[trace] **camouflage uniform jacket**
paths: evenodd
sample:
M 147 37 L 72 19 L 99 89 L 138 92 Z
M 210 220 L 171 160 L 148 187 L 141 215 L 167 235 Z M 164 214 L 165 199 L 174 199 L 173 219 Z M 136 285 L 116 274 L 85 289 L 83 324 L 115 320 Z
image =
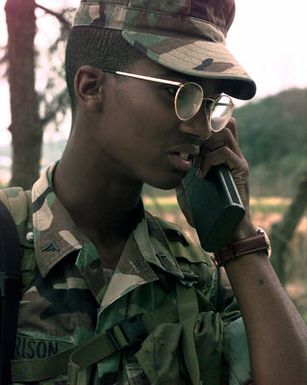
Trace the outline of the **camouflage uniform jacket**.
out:
M 166 242 L 162 239 L 151 216 L 143 214 L 143 218 L 129 237 L 118 264 L 111 277 L 107 278 L 95 246 L 77 229 L 70 216 L 56 196 L 52 187 L 52 176 L 55 165 L 51 165 L 34 185 L 32 191 L 31 215 L 18 221 L 27 229 L 21 242 L 24 252 L 22 266 L 25 290 L 20 305 L 15 355 L 16 359 L 34 359 L 52 356 L 95 335 L 103 333 L 119 322 L 136 314 L 150 312 L 167 304 L 177 305 L 175 285 L 179 281 L 181 286 L 195 286 L 199 303 L 199 314 L 197 325 L 199 342 L 196 348 L 201 373 L 209 373 L 201 376 L 204 384 L 217 385 L 222 383 L 242 385 L 248 380 L 248 352 L 243 342 L 245 337 L 241 319 L 233 302 L 221 300 L 223 291 L 219 290 L 220 298 L 216 297 L 218 291 L 217 272 L 209 257 L 200 249 L 190 244 L 176 227 L 162 222 L 166 237 Z M 151 383 L 168 384 L 191 384 L 186 378 L 185 361 L 191 352 L 184 352 L 181 334 L 172 324 L 164 324 L 148 337 L 146 347 L 142 350 L 139 345 L 115 353 L 80 373 L 77 385 L 94 384 L 147 385 Z M 65 385 L 68 377 L 61 375 L 38 383 L 41 385 Z M 161 382 L 152 377 L 146 363 L 147 357 L 153 362 L 154 375 L 161 376 Z M 175 258 L 167 246 L 168 242 L 180 254 Z M 232 347 L 235 343 L 239 345 L 236 357 L 231 357 Z M 230 362 L 236 360 L 247 369 L 242 370 Z M 167 353 L 163 348 L 174 346 Z M 14 203 L 14 196 L 9 200 Z M 140 349 L 140 354 L 135 354 Z

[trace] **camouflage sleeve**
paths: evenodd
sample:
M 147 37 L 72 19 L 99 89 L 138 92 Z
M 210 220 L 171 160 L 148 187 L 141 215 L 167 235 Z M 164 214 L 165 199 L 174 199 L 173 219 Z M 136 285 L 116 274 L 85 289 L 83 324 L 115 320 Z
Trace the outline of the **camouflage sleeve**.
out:
M 251 372 L 250 363 L 248 342 L 246 334 L 245 327 L 243 321 L 241 317 L 231 322 L 225 327 L 224 342 L 224 349 L 226 361 L 228 362 L 229 372 L 229 385 L 243 385 L 248 384 L 251 380 Z
M 246 385 L 250 383 L 251 379 L 251 374 L 248 341 L 244 324 L 238 304 L 234 295 L 228 278 L 224 269 L 218 269 L 213 269 L 213 276 L 210 295 L 212 300 L 215 305 L 217 311 L 221 313 L 224 326 L 223 343 L 224 358 L 227 364 L 228 370 L 228 385 Z

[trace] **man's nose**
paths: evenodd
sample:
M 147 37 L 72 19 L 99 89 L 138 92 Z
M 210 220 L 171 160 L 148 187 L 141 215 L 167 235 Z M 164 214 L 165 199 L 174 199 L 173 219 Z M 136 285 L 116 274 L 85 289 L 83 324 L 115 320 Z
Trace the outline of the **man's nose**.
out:
M 212 132 L 210 122 L 207 115 L 203 110 L 204 109 L 200 109 L 194 117 L 186 121 L 182 121 L 180 124 L 180 129 L 183 133 L 192 135 L 197 136 L 203 140 L 201 141 L 203 141 L 207 140 L 210 136 Z

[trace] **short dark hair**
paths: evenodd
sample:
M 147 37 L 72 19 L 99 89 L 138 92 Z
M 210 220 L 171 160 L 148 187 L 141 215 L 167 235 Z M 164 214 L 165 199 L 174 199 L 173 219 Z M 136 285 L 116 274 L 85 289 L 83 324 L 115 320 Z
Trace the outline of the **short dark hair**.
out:
M 126 70 L 137 60 L 145 56 L 132 46 L 121 36 L 121 32 L 116 30 L 98 28 L 96 27 L 74 27 L 71 31 L 66 47 L 65 64 L 66 80 L 71 102 L 72 111 L 74 112 L 76 108 L 76 101 L 74 93 L 74 80 L 77 70 L 83 65 L 90 65 L 99 69 L 108 68 L 122 70 Z

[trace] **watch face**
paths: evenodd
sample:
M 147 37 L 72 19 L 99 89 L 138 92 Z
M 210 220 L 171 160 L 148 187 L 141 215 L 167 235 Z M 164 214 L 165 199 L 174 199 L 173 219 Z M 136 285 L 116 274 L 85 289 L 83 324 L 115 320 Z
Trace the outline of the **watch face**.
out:
M 263 228 L 258 227 L 256 231 L 257 231 L 258 234 L 262 234 L 264 237 L 265 241 L 267 245 L 267 247 L 268 257 L 270 258 L 272 254 L 271 242 L 269 238 L 267 233 L 266 232 Z

